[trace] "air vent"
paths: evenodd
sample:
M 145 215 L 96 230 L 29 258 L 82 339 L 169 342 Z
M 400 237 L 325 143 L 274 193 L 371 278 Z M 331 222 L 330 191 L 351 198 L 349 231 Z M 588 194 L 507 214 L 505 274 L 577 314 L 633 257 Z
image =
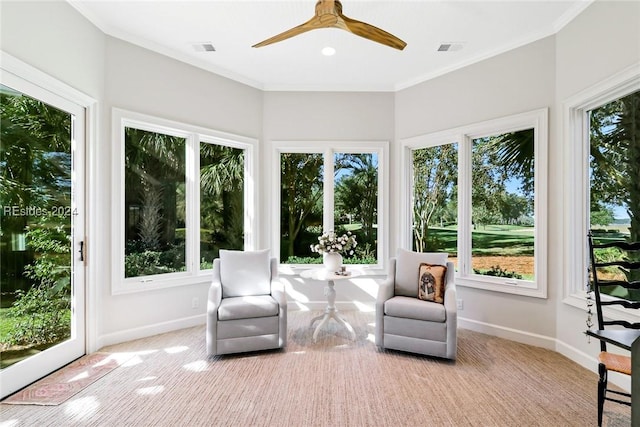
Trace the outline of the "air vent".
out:
M 208 42 L 205 42 L 201 43 L 196 43 L 192 44 L 193 47 L 195 51 L 200 52 L 215 52 L 216 50 L 212 43 Z
M 462 49 L 464 45 L 463 43 L 457 42 L 448 42 L 444 43 L 441 43 L 437 50 L 438 52 L 442 52 L 457 51 Z

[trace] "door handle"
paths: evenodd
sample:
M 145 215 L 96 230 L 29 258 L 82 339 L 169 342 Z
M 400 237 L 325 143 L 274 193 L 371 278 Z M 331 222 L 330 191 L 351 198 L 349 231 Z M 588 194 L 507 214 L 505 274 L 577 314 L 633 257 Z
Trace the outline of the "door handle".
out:
M 79 252 L 80 256 L 80 261 L 84 261 L 84 241 L 81 241 L 79 242 L 80 246 Z

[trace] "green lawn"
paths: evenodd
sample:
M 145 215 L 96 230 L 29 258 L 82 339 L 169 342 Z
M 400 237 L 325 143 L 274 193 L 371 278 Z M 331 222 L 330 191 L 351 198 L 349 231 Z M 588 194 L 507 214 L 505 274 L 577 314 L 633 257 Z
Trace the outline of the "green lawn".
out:
M 534 251 L 534 227 L 529 227 L 506 225 L 487 225 L 473 231 L 472 235 L 473 253 L 480 255 L 532 255 Z M 443 228 L 437 227 L 431 227 L 430 232 L 437 243 L 438 250 L 444 251 L 453 254 L 457 253 L 457 228 L 453 226 Z

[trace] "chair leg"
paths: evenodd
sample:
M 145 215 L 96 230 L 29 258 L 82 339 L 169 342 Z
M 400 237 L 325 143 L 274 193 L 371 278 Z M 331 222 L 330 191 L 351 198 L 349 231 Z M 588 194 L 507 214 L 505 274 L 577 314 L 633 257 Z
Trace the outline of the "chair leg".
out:
M 600 363 L 598 367 L 599 374 L 597 403 L 598 405 L 598 427 L 602 426 L 603 410 L 604 403 L 607 384 L 607 370 L 604 364 Z

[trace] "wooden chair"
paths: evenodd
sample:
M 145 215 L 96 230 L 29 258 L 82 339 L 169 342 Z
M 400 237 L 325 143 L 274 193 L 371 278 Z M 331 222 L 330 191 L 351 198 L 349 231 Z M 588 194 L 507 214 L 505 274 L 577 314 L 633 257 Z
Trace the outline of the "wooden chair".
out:
M 640 322 L 628 321 L 639 315 L 631 312 L 640 308 L 640 242 L 612 241 L 595 244 L 591 231 L 588 236 L 591 268 L 591 284 L 594 295 L 598 326 L 599 331 L 588 331 L 588 334 L 600 339 L 601 352 L 598 357 L 598 371 L 599 375 L 598 390 L 598 426 L 602 425 L 604 401 L 607 400 L 631 406 L 631 394 L 610 389 L 607 385 L 609 371 L 631 376 L 631 356 L 607 352 L 607 342 L 629 350 L 629 342 L 637 338 Z M 624 255 L 609 252 L 607 257 L 598 254 L 598 249 L 615 248 Z M 603 307 L 617 307 L 603 313 Z M 609 271 L 603 272 L 604 267 Z

